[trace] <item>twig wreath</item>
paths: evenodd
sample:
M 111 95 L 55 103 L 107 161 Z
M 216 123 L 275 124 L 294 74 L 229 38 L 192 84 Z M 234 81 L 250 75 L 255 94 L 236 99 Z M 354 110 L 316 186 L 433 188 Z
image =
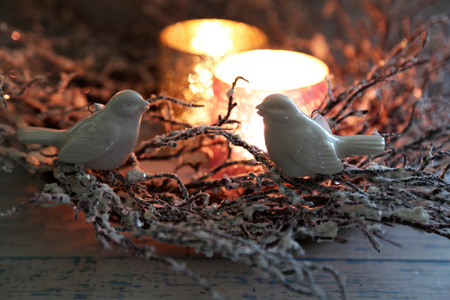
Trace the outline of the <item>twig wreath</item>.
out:
M 157 121 L 171 124 L 170 132 L 142 142 L 124 165 L 113 171 L 83 170 L 76 165 L 66 164 L 55 159 L 55 150 L 48 146 L 19 144 L 15 135 L 19 125 L 42 125 L 64 128 L 80 119 L 87 110 L 80 88 L 73 82 L 84 74 L 71 60 L 46 49 L 40 38 L 31 35 L 26 38 L 23 47 L 11 51 L 0 50 L 1 57 L 16 70 L 21 70 L 31 54 L 62 71 L 56 76 L 44 75 L 33 78 L 0 76 L 0 99 L 4 106 L 0 111 L 0 169 L 9 174 L 18 164 L 34 174 L 52 174 L 53 178 L 28 202 L 0 213 L 3 218 L 31 205 L 47 206 L 68 205 L 75 207 L 75 218 L 80 211 L 95 228 L 97 238 L 104 249 L 114 248 L 165 264 L 193 278 L 216 299 L 221 297 L 205 280 L 171 258 L 158 255 L 152 247 L 134 241 L 149 238 L 159 242 L 190 247 L 208 256 L 215 254 L 258 270 L 295 293 L 327 299 L 325 291 L 315 283 L 314 275 L 316 271 L 330 272 L 335 278 L 344 299 L 346 286 L 338 271 L 329 266 L 295 259 L 304 254 L 299 238 L 347 242 L 339 233 L 340 228 L 356 228 L 361 230 L 376 250 L 380 252 L 383 241 L 395 243 L 384 238 L 381 225 L 401 224 L 450 238 L 450 203 L 449 95 L 412 97 L 414 89 L 424 91 L 431 87 L 428 79 L 448 67 L 450 56 L 448 48 L 425 58 L 420 58 L 432 26 L 448 26 L 448 17 L 435 17 L 426 21 L 388 53 L 382 61 L 371 69 L 365 78 L 338 93 L 329 85 L 328 97 L 318 111 L 329 120 L 332 129 L 340 132 L 365 134 L 377 127 L 386 139 L 386 152 L 376 157 L 348 157 L 343 159 L 345 170 L 333 176 L 318 175 L 304 178 L 291 178 L 283 175 L 264 152 L 243 140 L 232 131 L 240 122 L 228 119 L 232 110 L 239 106 L 239 100 L 230 95 L 228 101 L 228 111 L 213 124 L 195 127 L 179 123 L 159 110 L 159 102 L 191 106 L 183 101 L 162 95 L 149 97 L 152 107 L 143 122 Z M 236 162 L 229 158 L 217 167 L 207 171 L 192 164 L 198 175 L 186 183 L 175 173 L 148 173 L 139 165 L 145 160 L 162 160 L 173 157 L 183 158 L 218 144 L 228 148 L 242 147 L 254 157 L 250 160 Z M 241 173 L 231 176 L 225 175 L 230 168 L 239 168 Z M 434 90 L 448 81 L 448 73 L 435 85 Z M 354 126 L 349 120 L 359 117 L 361 126 Z M 98 91 L 99 99 L 108 97 Z

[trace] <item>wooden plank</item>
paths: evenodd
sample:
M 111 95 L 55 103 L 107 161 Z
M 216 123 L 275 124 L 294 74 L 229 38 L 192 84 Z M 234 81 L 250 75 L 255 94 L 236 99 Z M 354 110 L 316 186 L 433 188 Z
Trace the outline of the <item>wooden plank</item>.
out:
M 7 299 L 17 299 L 57 297 L 84 299 L 97 297 L 108 298 L 142 299 L 146 296 L 152 299 L 209 299 L 210 295 L 206 294 L 192 279 L 175 273 L 165 267 L 153 262 L 144 262 L 138 258 L 102 257 L 33 257 L 21 258 L 14 257 L 10 258 L 0 258 L 0 294 Z M 317 260 L 317 262 L 330 264 L 341 271 L 347 278 L 347 292 L 350 299 L 448 299 L 450 292 L 449 272 L 450 268 L 450 261 L 370 260 L 349 259 L 345 260 Z M 222 259 L 209 259 L 191 258 L 181 260 L 197 273 L 203 276 L 220 294 L 228 299 L 296 299 L 296 295 L 286 290 L 272 281 L 269 281 L 245 267 Z M 327 274 L 320 274 L 316 280 L 326 290 L 333 299 L 339 298 L 338 290 L 332 278 Z

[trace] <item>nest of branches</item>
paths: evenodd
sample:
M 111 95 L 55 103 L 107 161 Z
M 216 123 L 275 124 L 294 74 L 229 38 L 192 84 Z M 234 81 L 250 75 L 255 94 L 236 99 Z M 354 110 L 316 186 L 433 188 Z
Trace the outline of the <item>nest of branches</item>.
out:
M 149 96 L 152 109 L 142 122 L 162 122 L 170 125 L 170 131 L 141 142 L 124 166 L 110 172 L 88 170 L 58 161 L 55 148 L 38 145 L 23 145 L 16 140 L 17 127 L 26 125 L 67 128 L 88 114 L 88 102 L 104 102 L 111 94 L 111 83 L 106 82 L 102 87 L 92 81 L 93 76 L 88 71 L 89 61 L 80 62 L 56 53 L 50 40 L 23 31 L 18 42 L 9 40 L 14 29 L 2 31 L 0 39 L 8 42 L 0 50 L 2 74 L 0 78 L 0 100 L 3 104 L 0 114 L 0 169 L 8 174 L 19 164 L 32 173 L 51 175 L 41 192 L 24 205 L 2 212 L 0 216 L 9 216 L 30 204 L 44 206 L 73 205 L 76 213 L 83 212 L 87 221 L 95 227 L 96 237 L 105 249 L 115 248 L 169 265 L 174 269 L 193 277 L 216 298 L 220 297 L 205 280 L 170 258 L 159 255 L 143 241 L 150 239 L 165 243 L 190 247 L 207 255 L 216 254 L 259 270 L 289 289 L 303 295 L 311 295 L 323 299 L 328 298 L 323 289 L 315 283 L 313 272 L 322 271 L 332 273 L 345 299 L 344 281 L 332 267 L 294 259 L 304 253 L 299 238 L 347 242 L 338 232 L 344 228 L 356 228 L 362 231 L 376 250 L 380 251 L 383 241 L 395 243 L 384 238 L 381 225 L 401 224 L 450 238 L 450 148 L 449 141 L 450 125 L 449 76 L 448 67 L 450 59 L 447 32 L 449 21 L 447 17 L 432 17 L 405 36 L 356 82 L 345 87 L 343 78 L 329 78 L 329 93 L 319 109 L 337 134 L 371 134 L 375 129 L 386 138 L 386 152 L 376 157 L 348 157 L 343 160 L 346 170 L 332 176 L 318 175 L 305 178 L 290 178 L 283 175 L 264 152 L 243 140 L 233 131 L 239 120 L 229 120 L 230 111 L 239 105 L 239 99 L 229 97 L 228 111 L 217 117 L 217 123 L 197 127 L 179 123 L 161 109 L 161 103 L 169 102 L 173 105 L 190 105 L 182 101 L 164 96 Z M 196 153 L 208 153 L 208 149 L 218 145 L 232 150 L 238 146 L 249 152 L 254 159 L 238 162 L 228 157 L 215 168 L 204 168 L 204 161 L 191 162 L 190 157 Z M 164 160 L 176 157 L 180 165 L 193 167 L 196 176 L 184 180 L 175 173 L 150 173 L 141 166 L 146 161 Z M 50 65 L 59 72 L 35 76 L 28 69 L 40 70 L 43 65 Z

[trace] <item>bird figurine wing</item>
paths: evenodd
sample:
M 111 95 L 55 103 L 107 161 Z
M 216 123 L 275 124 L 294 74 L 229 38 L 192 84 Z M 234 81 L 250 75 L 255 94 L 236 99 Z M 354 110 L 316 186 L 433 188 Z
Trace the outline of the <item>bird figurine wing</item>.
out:
M 313 119 L 319 125 L 330 133 L 332 133 L 331 129 L 325 117 L 324 118 L 321 114 L 317 114 Z
M 286 142 L 286 153 L 290 159 L 307 170 L 312 174 L 316 173 L 325 174 L 333 174 L 341 172 L 343 169 L 343 164 L 337 156 L 335 151 L 333 142 L 323 135 L 328 134 L 323 131 L 322 132 L 308 135 L 308 139 L 307 141 L 299 139 L 288 139 Z
M 63 161 L 71 163 L 84 163 L 98 158 L 108 152 L 119 137 L 120 133 L 120 128 L 116 128 L 109 126 L 98 126 L 101 121 L 99 117 L 93 122 L 89 122 L 84 124 L 77 129 L 74 134 L 59 151 L 58 156 Z

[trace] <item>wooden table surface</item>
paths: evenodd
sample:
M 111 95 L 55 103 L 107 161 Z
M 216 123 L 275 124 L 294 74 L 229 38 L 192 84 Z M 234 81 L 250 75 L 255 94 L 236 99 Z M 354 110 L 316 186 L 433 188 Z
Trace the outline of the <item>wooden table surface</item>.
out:
M 75 222 L 72 208 L 68 206 L 48 209 L 30 207 L 16 216 L 0 218 L 0 299 L 210 299 L 210 295 L 206 294 L 191 278 L 176 273 L 157 263 L 102 250 L 96 240 L 92 225 L 84 222 L 83 217 Z M 450 241 L 441 237 L 412 230 L 406 227 L 386 228 L 388 238 L 402 244 L 401 248 L 385 244 L 381 253 L 377 253 L 359 231 L 342 232 L 350 241 L 345 245 L 330 243 L 316 243 L 308 241 L 303 244 L 307 254 L 305 259 L 316 262 L 329 264 L 346 276 L 346 291 L 349 299 L 450 299 Z M 178 260 L 203 277 L 226 299 L 297 299 L 301 298 L 272 281 L 268 281 L 245 266 L 218 258 L 185 257 L 185 249 L 162 247 L 170 256 L 178 256 Z M 36 178 L 17 169 L 13 174 L 0 173 L 0 212 L 28 200 L 33 193 Z M 333 299 L 339 299 L 338 289 L 330 275 L 318 273 L 317 281 Z

